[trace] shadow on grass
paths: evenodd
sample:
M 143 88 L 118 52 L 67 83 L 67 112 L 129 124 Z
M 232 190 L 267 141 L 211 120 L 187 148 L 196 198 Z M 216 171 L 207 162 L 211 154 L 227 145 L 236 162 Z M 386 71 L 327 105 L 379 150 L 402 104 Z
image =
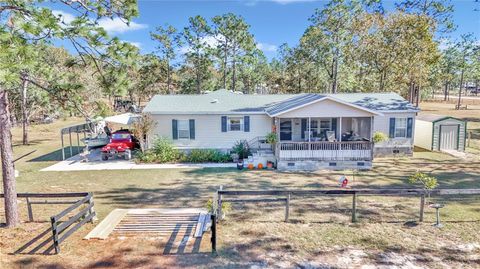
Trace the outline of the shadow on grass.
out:
M 62 161 L 62 151 L 63 150 L 59 149 L 54 151 L 37 157 L 32 159 L 28 160 L 28 162 L 36 162 L 57 161 Z M 77 154 L 82 151 L 84 147 L 82 147 L 72 146 L 70 152 L 70 147 L 66 147 L 64 148 L 65 152 L 65 159 L 69 158 Z
M 53 250 L 52 231 L 50 227 L 48 228 L 23 245 L 12 254 L 18 255 L 19 254 L 26 254 L 33 255 L 37 254 L 46 255 L 50 255 L 54 254 Z

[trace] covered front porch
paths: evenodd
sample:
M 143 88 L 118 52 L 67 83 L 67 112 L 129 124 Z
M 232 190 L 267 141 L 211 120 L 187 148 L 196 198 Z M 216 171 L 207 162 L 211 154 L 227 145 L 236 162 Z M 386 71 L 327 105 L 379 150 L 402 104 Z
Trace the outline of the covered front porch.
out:
M 274 120 L 274 125 L 279 141 L 276 145 L 275 153 L 278 161 L 325 161 L 329 162 L 336 161 L 371 161 L 373 158 L 373 142 L 372 144 L 373 117 L 291 117 L 287 118 L 277 117 Z

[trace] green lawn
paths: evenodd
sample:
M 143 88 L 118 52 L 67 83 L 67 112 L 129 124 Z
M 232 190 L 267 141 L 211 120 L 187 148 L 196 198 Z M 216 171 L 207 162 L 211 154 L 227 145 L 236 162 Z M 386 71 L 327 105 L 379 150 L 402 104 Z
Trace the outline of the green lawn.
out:
M 219 224 L 219 257 L 213 257 L 207 254 L 173 255 L 162 255 L 163 247 L 161 238 L 138 238 L 128 239 L 117 237 L 102 241 L 85 241 L 80 239 L 95 226 L 88 224 L 62 244 L 62 254 L 55 256 L 29 255 L 9 255 L 49 226 L 47 222 L 25 223 L 15 230 L 0 229 L 0 260 L 10 267 L 44 268 L 123 267 L 231 267 L 248 268 L 253 265 L 279 267 L 292 267 L 301 264 L 325 264 L 352 267 L 363 264 L 394 263 L 399 260 L 420 266 L 435 267 L 443 264 L 455 267 L 463 266 L 472 268 L 480 266 L 480 232 L 480 197 L 431 198 L 447 205 L 441 212 L 445 227 L 441 229 L 433 228 L 434 210 L 427 209 L 425 222 L 421 224 L 412 223 L 418 218 L 419 198 L 371 197 L 359 197 L 359 224 L 350 224 L 351 197 L 292 197 L 290 223 L 283 223 L 284 206 L 278 204 L 234 205 L 226 220 Z M 440 153 L 417 152 L 413 158 L 377 159 L 373 170 L 356 173 L 353 179 L 353 171 L 320 171 L 316 173 L 285 173 L 273 171 L 239 171 L 235 169 L 189 169 L 93 171 L 85 172 L 39 172 L 39 169 L 55 163 L 60 145 L 58 134 L 59 128 L 77 121 L 69 120 L 47 125 L 33 126 L 31 134 L 32 144 L 28 146 L 14 145 L 15 155 L 19 156 L 36 149 L 35 153 L 18 162 L 17 167 L 21 174 L 17 182 L 18 192 L 65 192 L 94 191 L 95 208 L 101 221 L 113 208 L 182 207 L 203 207 L 221 184 L 226 189 L 321 188 L 334 188 L 341 174 L 349 176 L 352 187 L 367 188 L 390 187 L 412 187 L 405 183 L 408 176 L 418 170 L 430 173 L 438 178 L 441 188 L 479 188 L 479 163 L 468 163 Z M 63 206 L 52 207 L 34 206 L 36 219 L 47 221 L 49 216 L 59 212 Z M 208 234 L 202 242 L 201 251 L 209 252 Z M 20 204 L 22 217 L 26 221 L 25 202 Z M 14 139 L 19 138 L 20 130 L 15 130 Z

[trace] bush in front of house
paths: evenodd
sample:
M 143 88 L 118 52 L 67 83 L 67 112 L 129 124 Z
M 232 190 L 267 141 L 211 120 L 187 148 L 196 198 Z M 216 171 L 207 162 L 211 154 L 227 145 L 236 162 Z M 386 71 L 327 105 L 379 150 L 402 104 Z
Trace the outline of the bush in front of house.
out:
M 373 138 L 372 139 L 375 144 L 380 143 L 386 141 L 388 141 L 388 136 L 382 132 L 381 132 L 378 131 L 373 134 Z
M 167 138 L 159 137 L 154 140 L 152 148 L 142 152 L 141 151 L 136 154 L 136 160 L 141 163 L 165 163 L 174 162 L 178 161 L 182 154 L 176 149 L 171 141 Z
M 231 162 L 232 160 L 231 156 L 222 152 L 218 150 L 212 149 L 193 149 L 187 154 L 185 154 L 182 160 L 183 162 L 198 163 L 209 162 L 222 163 Z
M 246 159 L 251 153 L 248 143 L 246 140 L 241 140 L 236 142 L 231 151 L 239 156 L 239 159 Z
M 220 163 L 224 163 L 231 162 L 232 160 L 231 156 L 218 150 L 212 149 L 194 149 L 187 153 L 180 152 L 169 139 L 160 137 L 155 140 L 152 148 L 143 152 L 138 152 L 136 156 L 136 160 L 141 163 L 170 163 L 177 162 L 198 163 L 211 162 Z

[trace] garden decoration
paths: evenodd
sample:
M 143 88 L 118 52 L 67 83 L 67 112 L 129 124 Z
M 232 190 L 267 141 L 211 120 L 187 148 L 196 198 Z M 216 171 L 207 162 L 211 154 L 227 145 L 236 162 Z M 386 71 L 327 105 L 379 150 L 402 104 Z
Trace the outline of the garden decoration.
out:
M 439 210 L 444 207 L 444 204 L 434 203 L 436 204 L 432 204 L 428 206 L 436 210 L 436 223 L 432 226 L 439 228 L 443 227 L 443 224 L 440 223 L 440 217 Z

